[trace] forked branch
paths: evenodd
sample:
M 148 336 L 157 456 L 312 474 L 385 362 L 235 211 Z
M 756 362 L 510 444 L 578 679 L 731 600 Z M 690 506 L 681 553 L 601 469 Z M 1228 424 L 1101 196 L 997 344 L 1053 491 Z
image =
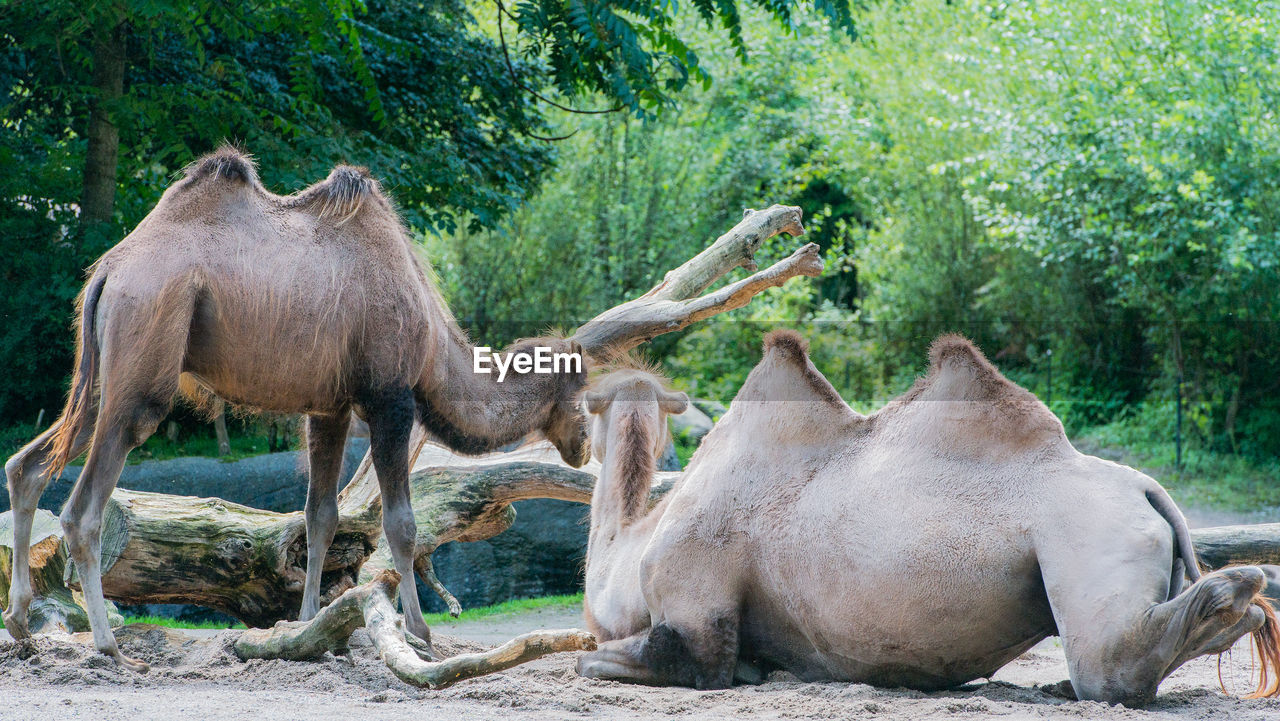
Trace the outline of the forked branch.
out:
M 640 297 L 606 311 L 581 326 L 573 336 L 590 356 L 598 362 L 606 362 L 658 335 L 679 330 L 708 317 L 743 306 L 753 297 L 767 288 L 778 286 L 795 276 L 817 276 L 823 271 L 823 265 L 817 244 L 808 244 L 764 271 L 758 272 L 754 254 L 767 239 L 781 233 L 798 236 L 804 233 L 800 207 L 775 205 L 763 211 L 747 210 L 742 221 L 698 255 L 666 274 L 662 282 Z M 700 295 L 721 277 L 738 267 L 745 267 L 752 275 L 705 296 Z
M 461 655 L 437 661 L 424 661 L 406 639 L 401 616 L 397 613 L 391 600 L 399 582 L 399 574 L 385 569 L 372 580 L 344 593 L 309 622 L 279 622 L 273 628 L 247 630 L 234 642 L 234 650 L 240 658 L 307 660 L 318 658 L 326 651 L 346 649 L 351 634 L 362 626 L 367 628 L 375 649 L 394 675 L 411 685 L 436 689 L 443 688 L 463 680 L 500 671 L 554 653 L 596 649 L 596 641 L 590 633 L 577 629 L 529 632 L 488 651 Z

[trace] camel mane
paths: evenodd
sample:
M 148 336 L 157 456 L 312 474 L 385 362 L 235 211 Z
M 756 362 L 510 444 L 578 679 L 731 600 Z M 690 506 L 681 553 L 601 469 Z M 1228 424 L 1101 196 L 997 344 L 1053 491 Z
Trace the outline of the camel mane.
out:
M 643 516 L 646 511 L 651 482 L 656 469 L 656 459 L 653 454 L 654 442 L 650 428 L 632 413 L 626 413 L 619 420 L 618 436 L 623 440 L 620 450 L 619 467 L 625 470 L 618 486 L 622 504 L 622 525 L 625 526 Z
M 611 360 L 606 364 L 592 369 L 588 384 L 584 390 L 599 391 L 610 386 L 609 379 L 621 377 L 612 375 L 619 371 L 632 371 L 649 376 L 660 386 L 667 390 L 671 390 L 672 382 L 659 365 L 633 350 L 622 354 Z
M 658 439 L 653 436 L 653 430 L 632 413 L 625 413 L 618 418 L 616 433 L 620 441 L 618 467 L 624 470 L 618 486 L 622 509 L 621 522 L 624 526 L 644 516 L 647 510 L 650 487 L 657 465 L 653 450 Z M 654 363 L 633 352 L 629 352 L 613 360 L 606 366 L 593 373 L 587 388 L 591 392 L 610 393 L 613 387 L 639 376 L 667 391 L 671 391 L 671 382 Z M 666 445 L 670 435 L 669 425 L 665 421 L 657 431 Z

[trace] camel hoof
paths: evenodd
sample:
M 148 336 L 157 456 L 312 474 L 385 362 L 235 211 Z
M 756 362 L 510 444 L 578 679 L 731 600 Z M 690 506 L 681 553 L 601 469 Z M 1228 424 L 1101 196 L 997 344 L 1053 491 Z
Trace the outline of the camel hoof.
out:
M 139 660 L 131 658 L 125 655 L 117 649 L 113 652 L 109 651 L 104 651 L 107 655 L 112 656 L 119 665 L 129 671 L 140 674 L 144 674 L 149 672 L 149 664 Z
M 431 643 L 421 638 L 410 632 L 404 634 L 407 643 L 423 661 L 434 662 L 440 660 Z
M 1222 570 L 1206 576 L 1200 581 L 1203 585 L 1201 591 L 1205 596 L 1202 608 L 1202 616 L 1206 619 L 1216 616 L 1225 616 L 1232 625 L 1245 615 L 1254 598 L 1266 584 L 1266 576 L 1256 567 L 1243 566 Z
M 6 630 L 15 641 L 30 639 L 31 635 L 26 616 L 20 618 L 6 610 L 3 614 L 3 623 Z

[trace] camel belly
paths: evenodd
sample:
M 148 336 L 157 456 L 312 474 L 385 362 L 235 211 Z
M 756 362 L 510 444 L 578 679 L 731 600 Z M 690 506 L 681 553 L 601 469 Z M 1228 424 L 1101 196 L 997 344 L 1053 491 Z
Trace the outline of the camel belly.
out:
M 742 616 L 742 658 L 789 671 L 805 681 L 835 680 L 928 690 L 951 688 L 981 678 L 987 678 L 1052 632 L 1052 619 L 1046 607 L 1042 618 L 1029 623 L 1027 608 L 1038 609 L 1038 600 L 1027 596 L 1024 607 L 992 609 L 1000 615 L 948 618 L 908 612 L 893 621 L 905 625 L 901 628 L 853 617 L 829 624 L 792 619 L 790 624 L 779 625 L 774 603 L 748 604 Z
M 820 519 L 812 528 L 813 536 L 834 539 L 818 553 L 787 553 L 788 544 L 765 543 L 745 601 L 742 632 L 745 653 L 784 668 L 807 680 L 840 680 L 924 689 L 946 688 L 988 676 L 1056 629 L 1033 552 L 1020 534 L 1007 532 L 1008 525 L 963 517 L 963 508 L 951 507 L 946 516 L 917 512 L 916 523 L 904 528 L 897 513 L 834 516 L 825 536 Z
M 327 412 L 350 403 L 350 377 L 373 364 L 364 355 L 358 335 L 362 325 L 357 317 L 319 311 L 334 304 L 332 299 L 313 299 L 313 304 L 257 304 L 223 296 L 201 300 L 194 314 L 183 371 L 193 375 L 214 394 L 233 403 L 274 412 Z M 420 366 L 423 346 L 411 332 L 388 338 L 388 347 L 400 346 L 406 356 L 404 363 L 382 363 L 391 373 L 378 373 L 380 382 L 411 384 L 416 379 L 409 355 L 417 355 Z

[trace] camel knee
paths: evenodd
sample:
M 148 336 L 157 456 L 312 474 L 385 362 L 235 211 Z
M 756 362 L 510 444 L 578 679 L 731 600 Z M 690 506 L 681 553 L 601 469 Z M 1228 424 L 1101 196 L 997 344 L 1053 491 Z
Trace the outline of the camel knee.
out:
M 655 679 L 662 683 L 705 689 L 727 688 L 731 686 L 737 665 L 738 640 L 736 618 L 723 617 L 715 620 L 696 630 L 682 629 L 661 622 L 651 630 L 641 653 L 642 660 L 650 669 Z
M 332 502 L 326 502 L 314 505 L 308 502 L 306 509 L 306 521 L 308 532 L 308 542 L 320 541 L 326 544 L 331 542 L 338 526 L 339 516 L 336 501 Z
M 392 509 L 384 507 L 384 532 L 392 549 L 412 552 L 415 546 L 417 533 L 416 522 L 412 512 L 412 508 L 396 508 Z
M 68 508 L 64 510 L 60 517 L 64 537 L 70 556 L 79 564 L 83 563 L 91 558 L 96 554 L 101 532 L 101 521 L 70 512 L 71 503 L 68 501 Z
M 1206 575 L 1187 591 L 1188 601 L 1199 622 L 1222 627 L 1233 626 L 1245 616 L 1252 606 L 1253 599 L 1262 591 L 1266 584 L 1266 577 L 1260 568 L 1249 566 L 1242 566 L 1223 569 Z
M 41 475 L 38 468 L 32 468 L 28 462 L 32 453 L 40 453 L 44 449 L 28 446 L 9 458 L 4 465 L 11 506 L 15 513 L 34 513 L 47 482 Z

